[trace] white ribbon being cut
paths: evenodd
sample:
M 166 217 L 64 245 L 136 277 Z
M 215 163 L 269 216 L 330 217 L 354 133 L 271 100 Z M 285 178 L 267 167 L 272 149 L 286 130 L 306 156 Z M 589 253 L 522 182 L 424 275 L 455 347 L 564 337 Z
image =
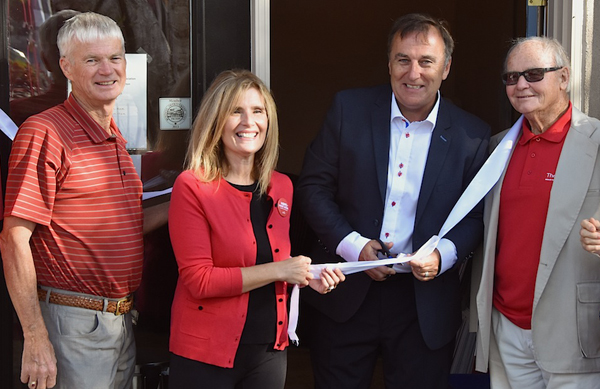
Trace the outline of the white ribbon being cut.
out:
M 374 261 L 346 262 L 311 265 L 310 271 L 317 280 L 324 268 L 339 269 L 346 275 L 363 271 L 380 266 L 401 264 L 416 259 L 422 258 L 432 253 L 435 249 L 440 239 L 462 220 L 484 197 L 500 178 L 509 159 L 514 144 L 522 128 L 523 116 L 521 116 L 511 128 L 489 157 L 465 190 L 453 208 L 438 235 L 432 236 L 415 254 L 400 254 L 396 257 Z M 299 315 L 299 288 L 296 284 L 293 289 L 290 302 L 288 335 L 293 343 L 297 345 L 299 341 L 296 331 Z

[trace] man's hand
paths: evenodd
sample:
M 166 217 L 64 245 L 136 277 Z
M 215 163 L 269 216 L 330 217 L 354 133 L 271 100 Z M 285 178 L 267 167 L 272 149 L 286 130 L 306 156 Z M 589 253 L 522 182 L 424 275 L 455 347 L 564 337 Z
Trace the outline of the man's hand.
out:
M 56 383 L 57 367 L 56 360 L 52 344 L 49 340 L 47 334 L 40 333 L 35 335 L 25 336 L 22 359 L 21 382 L 28 384 L 28 389 L 44 389 L 54 387 Z
M 43 320 L 37 294 L 37 277 L 30 245 L 30 240 L 36 224 L 27 220 L 12 216 L 8 216 L 4 220 L 3 230 L 0 234 L 0 250 L 2 254 L 4 272 L 7 288 L 23 329 L 24 340 L 21 373 L 21 381 L 28 384 L 29 389 L 43 389 L 55 387 L 57 367 L 53 347 L 49 340 L 45 324 Z
M 384 249 L 376 240 L 370 240 L 363 248 L 359 256 L 359 261 L 371 261 L 378 260 L 377 254 L 378 250 Z M 374 280 L 377 281 L 383 281 L 392 275 L 397 273 L 391 268 L 386 266 L 382 266 L 375 268 L 364 271 Z M 392 242 L 385 242 L 386 245 L 389 250 L 393 244 Z
M 438 274 L 441 264 L 441 256 L 437 248 L 431 253 L 431 254 L 425 257 L 420 259 L 412 260 L 409 263 L 411 267 L 413 275 L 420 281 L 429 281 L 435 278 Z
M 588 218 L 590 219 L 585 219 L 581 222 L 580 239 L 583 248 L 587 251 L 596 255 L 600 255 L 600 221 L 593 218 Z

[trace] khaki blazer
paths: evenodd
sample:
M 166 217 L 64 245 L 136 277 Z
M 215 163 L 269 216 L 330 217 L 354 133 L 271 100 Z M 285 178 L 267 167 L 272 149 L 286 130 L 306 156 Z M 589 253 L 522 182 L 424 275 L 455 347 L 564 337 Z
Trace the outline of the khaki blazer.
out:
M 600 132 L 600 121 L 589 117 L 573 107 L 571 126 L 567 135 L 558 163 L 554 182 L 552 186 L 535 287 L 532 318 L 532 334 L 535 357 L 541 368 L 552 373 L 583 373 L 600 372 L 600 258 L 585 251 L 579 242 L 580 220 L 591 217 L 600 219 L 600 160 L 599 156 Z M 488 368 L 490 344 L 492 303 L 499 205 L 500 196 L 505 170 L 499 181 L 485 198 L 484 224 L 483 263 L 474 263 L 473 284 L 476 295 L 476 308 L 478 328 L 476 358 L 476 369 L 485 372 Z M 495 147 L 507 131 L 492 138 L 491 148 Z

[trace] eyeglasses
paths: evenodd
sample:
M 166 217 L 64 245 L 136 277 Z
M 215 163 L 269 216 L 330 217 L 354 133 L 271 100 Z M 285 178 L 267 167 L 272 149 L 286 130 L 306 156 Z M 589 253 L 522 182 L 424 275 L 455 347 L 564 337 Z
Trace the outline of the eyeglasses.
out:
M 544 79 L 545 73 L 554 71 L 564 68 L 562 67 L 552 67 L 548 68 L 538 68 L 528 69 L 522 72 L 509 72 L 502 74 L 502 80 L 504 84 L 508 86 L 517 84 L 520 76 L 524 76 L 525 80 L 528 82 L 538 82 Z

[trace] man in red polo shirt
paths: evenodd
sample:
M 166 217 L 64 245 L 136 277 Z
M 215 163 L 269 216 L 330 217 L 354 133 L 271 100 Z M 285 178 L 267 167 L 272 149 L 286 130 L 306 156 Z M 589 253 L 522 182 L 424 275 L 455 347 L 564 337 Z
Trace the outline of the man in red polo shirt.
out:
M 569 59 L 561 45 L 555 40 L 543 37 L 520 39 L 508 52 L 503 77 L 508 98 L 513 106 L 525 119 L 503 177 L 486 198 L 484 263 L 477 296 L 477 306 L 479 322 L 477 359 L 477 369 L 484 372 L 489 367 L 492 388 L 597 388 L 600 382 L 600 261 L 582 248 L 579 239 L 580 222 L 583 218 L 600 216 L 600 122 L 583 114 L 570 103 L 568 95 L 570 74 Z M 504 137 L 505 132 L 496 136 L 491 143 L 493 148 Z
M 32 388 L 131 388 L 135 364 L 135 349 L 131 318 L 132 294 L 140 284 L 143 255 L 143 217 L 141 205 L 142 185 L 126 148 L 126 143 L 111 117 L 116 99 L 122 91 L 126 81 L 124 41 L 121 31 L 112 19 L 93 13 L 84 13 L 67 20 L 57 36 L 61 69 L 72 84 L 72 93 L 64 103 L 29 118 L 20 128 L 12 146 L 6 195 L 4 228 L 0 236 L 0 243 L 7 286 L 23 329 L 24 339 L 21 379 Z

